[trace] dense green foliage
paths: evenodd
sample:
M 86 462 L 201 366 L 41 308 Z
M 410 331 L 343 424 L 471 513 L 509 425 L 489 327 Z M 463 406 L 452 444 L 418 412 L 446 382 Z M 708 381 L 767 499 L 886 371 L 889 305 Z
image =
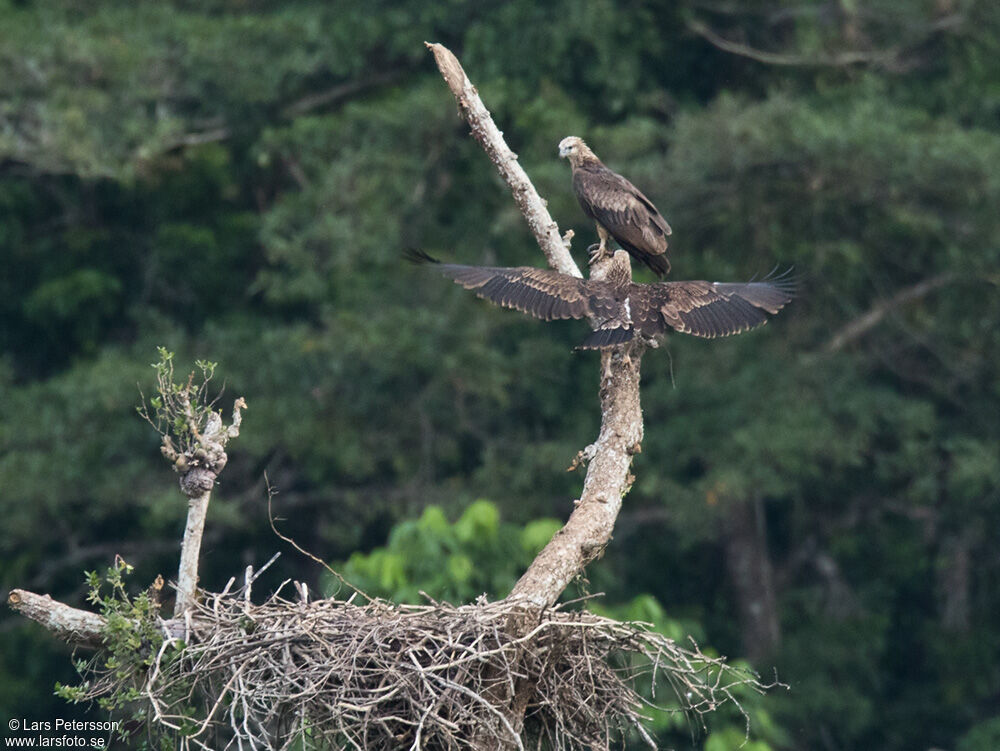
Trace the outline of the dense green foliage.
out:
M 426 507 L 418 520 L 401 522 L 393 528 L 386 545 L 368 553 L 356 552 L 339 569 L 346 579 L 368 595 L 403 603 L 423 602 L 421 592 L 436 599 L 467 603 L 484 594 L 493 599 L 500 599 L 510 591 L 518 577 L 562 524 L 553 519 L 537 519 L 522 527 L 500 521 L 500 512 L 495 504 L 479 499 L 467 507 L 455 523 L 449 523 L 442 509 L 435 505 Z M 332 580 L 327 588 L 339 589 L 339 583 Z
M 804 276 L 801 297 L 762 331 L 711 343 L 678 336 L 643 360 L 646 437 L 616 536 L 587 585 L 615 608 L 644 599 L 727 655 L 745 654 L 792 686 L 760 704 L 772 749 L 993 749 L 1000 719 L 1000 565 L 990 539 L 1000 520 L 1000 5 L 984 0 L 758 0 L 740 4 L 648 1 L 280 3 L 264 0 L 139 3 L 0 0 L 0 485 L 3 489 L 2 581 L 84 604 L 83 569 L 104 569 L 121 553 L 143 583 L 174 574 L 185 505 L 153 431 L 134 415 L 139 383 L 149 392 L 157 344 L 177 352 L 177 363 L 218 360 L 225 409 L 241 394 L 250 405 L 209 514 L 201 584 L 217 589 L 247 564 L 287 551 L 270 574 L 316 582 L 321 572 L 274 536 L 267 522 L 266 470 L 279 527 L 303 546 L 406 599 L 421 589 L 454 599 L 503 594 L 551 518 L 566 518 L 582 477 L 562 470 L 597 431 L 597 357 L 572 351 L 584 323 L 540 324 L 488 306 L 398 260 L 409 245 L 461 263 L 541 264 L 542 259 L 508 194 L 462 122 L 422 43 L 441 40 L 457 53 L 563 229 L 574 228 L 576 258 L 595 237 L 570 193 L 568 167 L 555 157 L 558 140 L 575 133 L 650 194 L 674 228 L 671 252 L 675 277 L 737 280 L 790 263 Z M 51 689 L 74 679 L 71 661 L 41 630 L 9 617 L 0 649 L 0 705 L 4 714 L 51 719 L 68 711 Z M 764 556 L 750 580 L 771 584 L 772 604 L 736 573 L 740 544 Z M 664 728 L 671 747 L 726 748 L 724 731 L 701 740 Z M 726 51 L 704 38 L 704 29 L 749 51 L 773 54 L 770 64 Z M 764 642 L 750 615 L 763 608 L 781 630 Z M 494 537 L 472 534 L 488 508 L 500 509 Z M 873 311 L 873 326 L 843 341 L 836 336 Z

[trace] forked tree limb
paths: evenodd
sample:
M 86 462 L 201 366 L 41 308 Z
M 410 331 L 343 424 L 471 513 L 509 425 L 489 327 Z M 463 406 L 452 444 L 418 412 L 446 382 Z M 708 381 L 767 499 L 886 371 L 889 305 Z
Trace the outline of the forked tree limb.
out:
M 643 433 L 639 389 L 642 344 L 629 345 L 629 352 L 602 353 L 601 394 L 602 423 L 598 439 L 586 451 L 589 464 L 582 494 L 568 521 L 541 552 L 515 586 L 509 596 L 536 608 L 554 605 L 566 587 L 590 561 L 599 556 L 610 539 L 624 496 L 631 484 L 630 466 L 633 454 L 639 452 Z M 441 44 L 427 44 L 476 139 L 481 144 L 511 190 L 551 267 L 561 272 L 581 276 L 541 198 L 505 142 L 501 133 L 455 56 Z M 595 266 L 593 276 L 606 272 L 608 268 Z M 610 258 L 597 262 L 603 265 L 614 263 Z

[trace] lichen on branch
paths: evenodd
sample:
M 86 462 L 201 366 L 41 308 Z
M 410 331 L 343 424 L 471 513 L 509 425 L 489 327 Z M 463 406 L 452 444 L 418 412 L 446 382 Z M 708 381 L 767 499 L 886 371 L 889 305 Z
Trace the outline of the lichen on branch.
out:
M 235 400 L 231 424 L 225 427 L 220 413 L 213 408 L 218 397 L 209 400 L 209 385 L 214 375 L 217 363 L 196 359 L 196 366 L 200 372 L 200 378 L 192 371 L 184 382 L 176 383 L 172 353 L 161 346 L 158 350 L 161 359 L 152 365 L 156 372 L 156 395 L 146 402 L 145 397 L 138 411 L 162 436 L 161 452 L 181 476 L 181 488 L 189 497 L 211 489 L 215 478 L 227 464 L 225 448 L 229 440 L 239 435 L 243 409 L 248 406 L 242 397 Z

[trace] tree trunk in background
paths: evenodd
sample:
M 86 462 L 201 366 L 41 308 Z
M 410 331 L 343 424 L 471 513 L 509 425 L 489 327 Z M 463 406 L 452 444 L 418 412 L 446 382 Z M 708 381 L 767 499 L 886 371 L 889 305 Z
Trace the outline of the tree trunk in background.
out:
M 942 628 L 951 633 L 963 634 L 968 632 L 970 625 L 970 602 L 971 558 L 972 536 L 967 529 L 944 540 L 938 572 L 938 587 L 940 599 L 940 615 Z
M 736 500 L 729 505 L 729 513 L 724 525 L 724 549 L 727 572 L 735 595 L 745 656 L 755 663 L 773 653 L 780 640 L 773 571 L 767 548 L 766 524 L 761 499 Z

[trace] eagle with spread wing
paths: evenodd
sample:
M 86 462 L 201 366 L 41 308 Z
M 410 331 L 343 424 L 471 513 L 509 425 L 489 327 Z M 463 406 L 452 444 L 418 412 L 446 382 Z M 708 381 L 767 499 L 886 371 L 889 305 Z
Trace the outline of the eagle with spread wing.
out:
M 656 339 L 670 329 L 705 338 L 713 338 L 741 333 L 767 323 L 767 314 L 775 314 L 794 298 L 795 282 L 789 272 L 746 283 L 724 283 L 701 281 L 685 281 L 638 284 L 632 282 L 628 257 L 622 250 L 616 251 L 602 279 L 584 279 L 551 270 L 531 267 L 485 267 L 442 263 L 421 251 L 411 250 L 407 254 L 411 261 L 431 264 L 445 276 L 484 299 L 547 321 L 558 319 L 589 319 L 594 330 L 577 348 L 582 349 L 603 349 L 630 341 L 638 334 L 646 340 Z
M 668 246 L 667 237 L 673 233 L 669 225 L 650 200 L 628 180 L 606 167 L 580 137 L 570 136 L 559 143 L 559 156 L 569 159 L 572 170 L 572 184 L 574 192 L 585 214 L 595 221 L 601 244 L 593 251 L 591 261 L 605 253 L 608 236 L 614 238 L 624 250 L 647 266 L 661 278 L 669 272 L 670 264 L 665 253 Z

